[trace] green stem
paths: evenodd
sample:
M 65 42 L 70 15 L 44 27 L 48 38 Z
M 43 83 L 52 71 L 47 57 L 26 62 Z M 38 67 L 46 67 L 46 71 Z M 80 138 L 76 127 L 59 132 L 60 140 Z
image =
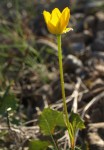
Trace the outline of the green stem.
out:
M 74 139 L 71 143 L 71 150 L 75 150 L 75 144 Z
M 59 64 L 60 75 L 61 87 L 62 92 L 63 106 L 63 110 L 65 117 L 65 121 L 68 131 L 71 142 L 71 150 L 74 150 L 75 148 L 73 138 L 75 138 L 71 136 L 73 136 L 72 132 L 73 128 L 72 130 L 71 125 L 69 122 L 68 114 L 66 102 L 65 91 L 64 82 L 63 67 L 62 60 L 62 56 L 61 41 L 61 35 L 57 35 L 58 48 L 58 52 Z
M 69 121 L 68 116 L 67 108 L 65 94 L 64 82 L 63 69 L 62 59 L 62 55 L 61 42 L 61 35 L 57 35 L 58 48 L 58 52 L 59 64 L 60 73 L 61 87 L 62 93 L 63 105 L 63 109 L 65 116 L 65 120 L 67 128 L 68 128 Z

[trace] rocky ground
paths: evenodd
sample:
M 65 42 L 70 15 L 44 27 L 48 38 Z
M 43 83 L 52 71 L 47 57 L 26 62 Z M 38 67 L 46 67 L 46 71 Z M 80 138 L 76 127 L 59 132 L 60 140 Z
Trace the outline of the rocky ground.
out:
M 96 1 L 98 0 L 80 0 L 80 2 L 77 0 L 75 5 L 73 1 L 70 2 L 71 12 L 71 19 L 69 24 L 74 30 L 62 36 L 63 60 L 64 73 L 65 83 L 65 88 L 68 110 L 69 114 L 72 108 L 79 113 L 84 120 L 85 121 L 86 129 L 79 133 L 79 137 L 77 143 L 81 144 L 86 142 L 88 144 L 89 150 L 104 150 L 104 1 L 102 0 Z M 20 137 L 16 139 L 19 146 L 24 145 L 25 148 L 25 142 L 30 138 L 36 138 L 40 136 L 39 129 L 37 124 L 38 112 L 43 110 L 44 107 L 50 106 L 58 110 L 62 110 L 61 92 L 60 85 L 60 81 L 58 68 L 57 51 L 57 46 L 56 42 L 55 37 L 48 33 L 43 20 L 41 13 L 42 9 L 48 9 L 50 10 L 58 5 L 61 9 L 69 5 L 68 1 L 60 3 L 59 1 L 50 4 L 43 1 L 44 5 L 39 3 L 35 0 L 37 12 L 41 14 L 38 15 L 30 22 L 29 27 L 32 31 L 35 37 L 36 47 L 41 52 L 41 56 L 45 59 L 44 63 L 38 64 L 39 71 L 35 70 L 38 68 L 32 69 L 29 68 L 24 70 L 19 74 L 19 78 L 18 82 L 14 85 L 12 89 L 20 100 L 21 106 L 20 111 L 26 115 L 28 121 L 34 120 L 32 122 L 28 122 L 21 128 L 22 132 L 18 129 L 11 133 L 10 132 L 9 139 L 12 133 L 13 136 L 15 131 L 17 136 L 21 133 Z M 0 144 L 1 148 L 2 147 L 11 141 Z M 75 99 L 77 99 L 77 106 L 74 108 Z M 46 54 L 49 49 L 50 53 Z M 25 128 L 27 124 L 29 127 Z M 21 110 L 25 108 L 25 111 Z

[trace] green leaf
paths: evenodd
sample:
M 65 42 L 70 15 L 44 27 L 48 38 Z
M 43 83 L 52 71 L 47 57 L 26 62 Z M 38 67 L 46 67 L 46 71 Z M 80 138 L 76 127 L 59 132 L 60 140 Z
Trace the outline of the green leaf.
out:
M 77 113 L 71 112 L 70 119 L 70 121 L 72 125 L 74 132 L 75 133 L 78 129 L 82 129 L 85 128 L 84 122 L 81 118 Z
M 49 145 L 49 142 L 45 141 L 36 140 L 32 140 L 31 142 L 30 140 L 29 146 L 29 150 L 36 150 L 34 149 L 39 150 L 46 150 Z
M 4 97 L 0 98 L 0 114 L 4 114 L 8 108 L 12 108 L 10 109 L 15 110 L 16 108 L 16 99 L 14 95 L 13 94 L 10 94 L 6 95 Z
M 55 133 L 54 132 L 56 126 L 65 127 L 64 118 L 63 113 L 55 110 L 49 109 L 51 108 L 46 108 L 46 110 L 45 108 L 40 116 L 39 120 L 39 124 L 40 128 L 43 133 L 43 134 L 47 135 L 51 135 Z

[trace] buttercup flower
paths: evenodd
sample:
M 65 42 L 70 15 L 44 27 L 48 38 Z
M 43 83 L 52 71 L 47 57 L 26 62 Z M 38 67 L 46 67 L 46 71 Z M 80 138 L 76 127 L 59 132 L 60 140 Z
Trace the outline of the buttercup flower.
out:
M 67 6 L 62 12 L 62 14 L 58 8 L 53 9 L 52 13 L 49 12 L 44 10 L 43 13 L 44 18 L 48 29 L 50 33 L 58 35 L 59 34 L 65 33 L 73 29 L 71 28 L 67 28 L 68 23 L 70 18 L 70 10 Z

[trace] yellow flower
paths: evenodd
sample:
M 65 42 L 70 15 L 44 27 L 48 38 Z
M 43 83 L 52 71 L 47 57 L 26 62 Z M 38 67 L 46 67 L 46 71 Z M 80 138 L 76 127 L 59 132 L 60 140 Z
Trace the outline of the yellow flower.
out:
M 58 8 L 53 9 L 52 13 L 48 13 L 50 12 L 44 10 L 43 13 L 44 18 L 48 29 L 50 33 L 54 34 L 58 34 L 56 35 L 60 34 L 65 33 L 73 29 L 71 28 L 67 28 L 68 23 L 70 18 L 70 10 L 67 6 L 62 12 L 62 14 Z

